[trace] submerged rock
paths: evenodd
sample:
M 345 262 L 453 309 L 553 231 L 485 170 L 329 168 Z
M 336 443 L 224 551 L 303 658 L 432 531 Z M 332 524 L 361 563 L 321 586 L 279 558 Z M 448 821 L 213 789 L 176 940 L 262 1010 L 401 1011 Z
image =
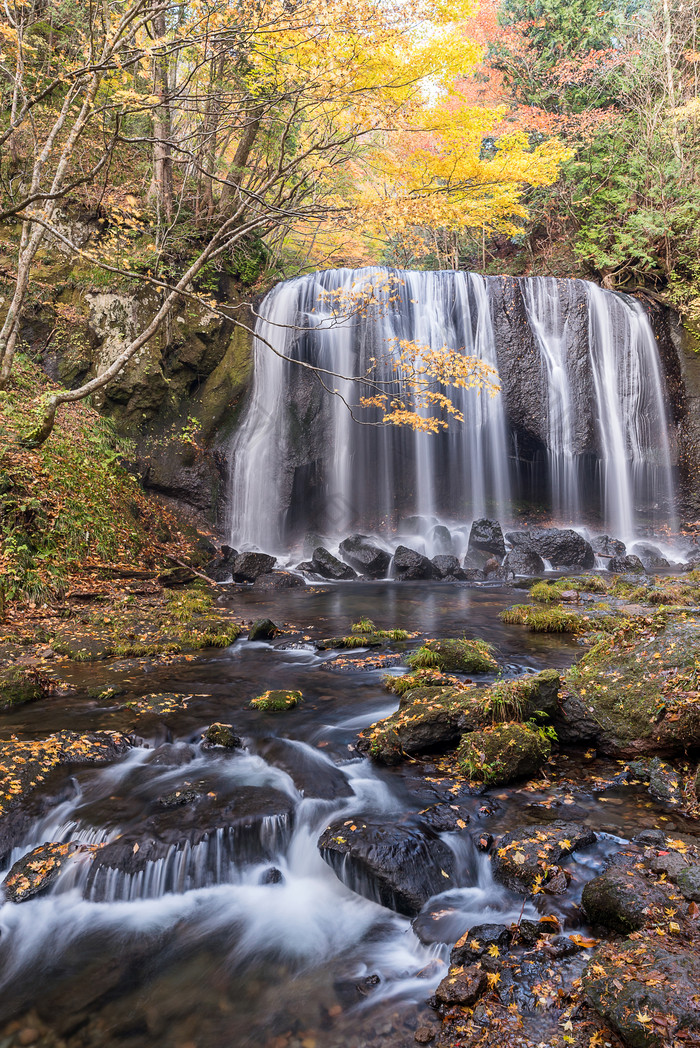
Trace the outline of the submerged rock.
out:
M 391 558 L 387 552 L 372 544 L 367 536 L 356 534 L 344 540 L 340 545 L 340 552 L 346 562 L 352 566 L 359 574 L 375 578 L 384 578 L 388 574 Z
M 528 725 L 515 722 L 494 725 L 464 735 L 457 754 L 459 767 L 470 780 L 492 785 L 501 785 L 533 776 L 551 756 L 551 742 L 541 731 Z
M 522 830 L 509 832 L 503 836 L 494 850 L 491 857 L 494 879 L 514 891 L 529 894 L 538 881 L 545 882 L 551 874 L 552 869 L 575 850 L 593 844 L 596 840 L 596 833 L 580 824 L 562 821 L 556 821 L 551 823 L 531 825 Z
M 476 551 L 495 555 L 501 558 L 505 555 L 506 550 L 502 528 L 498 521 L 486 518 L 479 518 L 472 523 L 468 543 L 468 552 L 472 553 Z
M 449 555 L 453 553 L 453 546 L 451 533 L 447 527 L 443 525 L 436 525 L 432 530 L 429 537 L 438 555 Z
M 276 558 L 267 554 L 255 552 L 246 552 L 238 555 L 234 560 L 232 573 L 235 580 L 241 582 L 254 582 L 259 576 L 271 572 L 276 562 Z
M 515 549 L 525 552 L 535 553 L 546 559 L 555 567 L 566 567 L 573 566 L 587 568 L 593 568 L 595 561 L 595 556 L 591 545 L 580 535 L 571 529 L 541 528 L 531 528 L 526 530 L 507 533 L 505 538 Z
M 470 928 L 455 945 L 450 954 L 450 965 L 468 965 L 474 963 L 488 951 L 490 947 L 496 946 L 501 952 L 509 946 L 513 935 L 507 926 L 493 923 L 477 925 Z
M 455 886 L 455 855 L 437 835 L 418 826 L 382 823 L 358 818 L 335 822 L 324 831 L 318 843 L 322 856 L 345 884 L 355 892 L 407 916 L 416 916 L 430 897 Z
M 400 544 L 395 551 L 393 562 L 393 573 L 395 578 L 402 581 L 425 580 L 435 578 L 436 570 L 432 562 L 426 557 L 416 551 Z
M 357 577 L 355 570 L 348 564 L 344 564 L 324 547 L 320 546 L 314 550 L 311 561 L 311 571 L 325 578 L 332 580 L 349 580 Z

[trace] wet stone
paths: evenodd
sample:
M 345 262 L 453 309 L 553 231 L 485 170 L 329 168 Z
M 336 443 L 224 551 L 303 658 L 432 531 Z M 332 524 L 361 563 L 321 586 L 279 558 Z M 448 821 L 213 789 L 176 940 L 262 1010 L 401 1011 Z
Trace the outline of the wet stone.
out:
M 201 792 L 191 788 L 182 788 L 163 795 L 158 798 L 158 802 L 163 808 L 170 809 L 176 808 L 195 803 L 201 797 Z
M 696 865 L 686 868 L 678 874 L 677 879 L 678 888 L 686 900 L 700 904 L 700 865 Z
M 208 727 L 204 733 L 202 745 L 204 749 L 218 747 L 228 749 L 234 749 L 241 748 L 243 744 L 240 738 L 235 732 L 232 725 L 215 722 Z
M 516 831 L 505 834 L 498 843 L 498 847 L 492 853 L 493 874 L 496 880 L 515 891 L 529 893 L 540 878 L 545 883 L 553 866 L 560 864 L 561 860 L 574 851 L 596 842 L 596 833 L 579 824 L 557 821 L 552 823 L 529 826 L 521 831 Z
M 485 991 L 488 985 L 487 973 L 474 965 L 463 969 L 452 969 L 439 985 L 435 992 L 435 997 L 438 1003 L 447 1006 L 457 1005 L 470 1006 L 474 1004 Z
M 55 843 L 50 842 L 42 845 L 24 856 L 13 865 L 6 877 L 2 886 L 8 900 L 15 903 L 23 902 L 45 891 L 55 883 L 67 861 L 77 852 L 90 850 L 87 846 L 76 843 Z
M 467 965 L 471 964 L 480 958 L 494 945 L 502 952 L 509 946 L 512 936 L 510 930 L 507 926 L 499 924 L 483 924 L 471 927 L 453 947 L 450 956 L 450 965 Z
M 325 830 L 318 842 L 321 855 L 346 885 L 359 894 L 408 916 L 416 916 L 430 897 L 455 886 L 455 855 L 438 836 L 418 827 L 409 825 L 385 825 L 380 822 L 372 822 L 358 817 L 354 820 L 338 820 Z
M 248 636 L 248 640 L 252 642 L 259 641 L 264 641 L 271 640 L 279 631 L 278 627 L 268 617 L 254 622 L 249 631 Z

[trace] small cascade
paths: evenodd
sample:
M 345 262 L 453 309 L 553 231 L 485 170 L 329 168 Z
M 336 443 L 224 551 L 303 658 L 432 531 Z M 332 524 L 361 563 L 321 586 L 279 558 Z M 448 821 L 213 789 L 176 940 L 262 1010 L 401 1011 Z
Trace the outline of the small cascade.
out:
M 496 278 L 458 272 L 415 272 L 368 268 L 324 271 L 281 283 L 263 301 L 256 327 L 254 381 L 249 404 L 231 447 L 231 542 L 237 547 L 283 551 L 306 533 L 342 538 L 354 530 L 409 533 L 408 520 L 420 518 L 423 536 L 441 520 L 457 527 L 483 515 L 512 521 L 515 495 L 536 500 L 558 523 L 596 525 L 628 541 L 653 526 L 675 527 L 673 453 L 663 376 L 656 342 L 643 309 L 635 300 L 578 280 Z M 378 424 L 379 410 L 358 408 L 361 396 L 373 392 L 361 379 L 369 374 L 389 391 L 400 383 L 399 347 L 404 341 L 431 348 L 455 348 L 497 370 L 501 388 L 496 397 L 473 389 L 453 390 L 453 401 L 465 420 L 436 435 Z

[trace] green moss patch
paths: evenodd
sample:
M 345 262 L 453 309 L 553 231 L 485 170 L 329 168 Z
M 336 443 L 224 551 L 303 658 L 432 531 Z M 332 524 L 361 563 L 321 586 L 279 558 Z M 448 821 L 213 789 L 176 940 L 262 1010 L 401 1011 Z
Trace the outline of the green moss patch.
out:
M 279 712 L 294 708 L 302 702 L 302 693 L 299 691 L 283 690 L 269 690 L 252 700 L 250 704 L 253 708 L 267 712 Z
M 460 770 L 471 780 L 489 785 L 501 785 L 534 775 L 541 768 L 551 755 L 551 742 L 545 733 L 533 726 L 512 722 L 493 725 L 482 730 L 468 733 L 463 738 L 458 751 L 457 759 Z
M 413 669 L 436 669 L 446 673 L 492 673 L 498 669 L 498 664 L 493 654 L 493 648 L 483 640 L 471 640 L 455 638 L 427 640 L 421 648 L 411 654 L 407 660 L 408 665 Z

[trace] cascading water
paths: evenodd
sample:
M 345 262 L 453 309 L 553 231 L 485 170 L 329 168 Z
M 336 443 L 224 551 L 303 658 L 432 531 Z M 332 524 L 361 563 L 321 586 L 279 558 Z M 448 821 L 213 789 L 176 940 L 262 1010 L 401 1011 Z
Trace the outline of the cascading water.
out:
M 254 384 L 250 404 L 232 446 L 231 540 L 239 548 L 282 549 L 304 531 L 342 537 L 350 531 L 396 529 L 410 515 L 461 523 L 486 515 L 507 521 L 513 517 L 512 493 L 522 489 L 522 461 L 514 450 L 528 442 L 539 491 L 545 490 L 549 513 L 560 523 L 595 523 L 625 539 L 635 538 L 649 523 L 674 526 L 673 474 L 665 390 L 656 342 L 642 307 L 632 299 L 603 290 L 587 282 L 537 278 L 513 280 L 456 272 L 417 272 L 365 269 L 323 271 L 278 285 L 264 300 L 256 329 Z M 349 411 L 369 388 L 357 379 L 369 375 L 386 389 L 396 380 L 399 344 L 407 341 L 436 350 L 446 345 L 497 369 L 502 389 L 495 397 L 473 389 L 455 390 L 453 400 L 465 419 L 437 435 L 378 425 L 377 409 Z M 351 307 L 366 288 L 373 288 L 360 310 Z

